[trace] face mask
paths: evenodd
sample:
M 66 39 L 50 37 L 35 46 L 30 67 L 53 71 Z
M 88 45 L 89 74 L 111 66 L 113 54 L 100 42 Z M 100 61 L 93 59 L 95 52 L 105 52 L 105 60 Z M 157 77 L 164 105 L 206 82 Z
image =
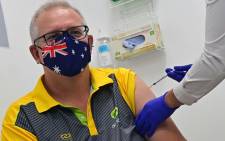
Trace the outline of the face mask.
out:
M 45 46 L 42 50 L 43 59 L 44 63 L 43 65 L 47 67 L 56 73 L 60 75 L 71 77 L 76 75 L 83 71 L 91 59 L 90 48 L 88 44 L 84 42 L 80 41 L 78 41 L 72 37 L 68 36 L 65 36 L 64 38 L 64 42 L 55 46 Z

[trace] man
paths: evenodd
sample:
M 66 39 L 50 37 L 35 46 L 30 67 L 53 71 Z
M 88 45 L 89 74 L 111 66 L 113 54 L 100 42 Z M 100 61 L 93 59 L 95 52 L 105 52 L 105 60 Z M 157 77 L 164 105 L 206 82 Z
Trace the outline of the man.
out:
M 31 38 L 33 43 L 30 47 L 30 52 L 37 63 L 43 65 L 44 73 L 38 81 L 36 86 L 33 90 L 10 106 L 3 122 L 2 141 L 37 141 L 35 140 L 44 141 L 50 140 L 55 141 L 70 141 L 113 140 L 124 140 L 141 141 L 146 139 L 134 131 L 134 118 L 141 110 L 144 104 L 149 100 L 154 98 L 153 92 L 130 70 L 121 68 L 117 69 L 101 69 L 89 68 L 88 63 L 90 62 L 93 37 L 87 34 L 89 30 L 83 17 L 78 10 L 72 7 L 67 2 L 61 1 L 54 1 L 45 4 L 38 10 L 34 16 L 30 26 Z M 185 140 L 172 121 L 168 119 L 157 129 L 154 135 L 150 139 L 153 141 L 178 141 Z

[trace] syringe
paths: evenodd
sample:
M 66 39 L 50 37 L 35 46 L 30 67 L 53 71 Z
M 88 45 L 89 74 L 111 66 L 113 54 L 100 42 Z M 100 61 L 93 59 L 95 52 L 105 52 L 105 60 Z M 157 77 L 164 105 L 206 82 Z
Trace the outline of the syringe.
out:
M 155 85 L 159 82 L 167 77 L 167 75 L 166 75 L 162 77 L 157 81 L 155 82 L 149 87 L 151 87 Z

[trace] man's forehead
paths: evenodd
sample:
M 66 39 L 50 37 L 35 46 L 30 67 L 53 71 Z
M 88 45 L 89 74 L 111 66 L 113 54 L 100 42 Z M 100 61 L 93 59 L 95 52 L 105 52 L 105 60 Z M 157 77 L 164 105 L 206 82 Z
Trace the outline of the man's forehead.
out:
M 37 19 L 37 24 L 40 32 L 43 32 L 41 31 L 43 28 L 44 32 L 50 32 L 56 30 L 61 30 L 69 28 L 73 26 L 83 25 L 83 18 L 80 16 L 81 15 L 72 9 L 70 8 L 66 8 L 56 7 L 58 8 L 54 8 L 44 11 Z M 49 31 L 44 31 L 47 30 Z
M 71 8 L 57 7 L 53 7 L 55 8 L 52 8 L 45 10 L 38 15 L 37 19 L 40 19 L 44 17 L 50 17 L 50 16 L 54 17 L 58 17 L 63 15 L 64 17 L 66 14 L 80 19 L 83 19 L 81 15 L 76 11 Z

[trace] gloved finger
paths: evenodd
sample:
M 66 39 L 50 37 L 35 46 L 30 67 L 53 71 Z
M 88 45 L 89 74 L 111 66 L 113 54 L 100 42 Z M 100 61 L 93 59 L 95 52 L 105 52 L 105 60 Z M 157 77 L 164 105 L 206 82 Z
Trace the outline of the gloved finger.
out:
M 147 137 L 151 137 L 155 132 L 155 129 L 148 129 L 150 130 L 147 130 L 151 132 L 147 132 Z
M 143 127 L 145 123 L 145 120 L 147 119 L 144 118 L 145 114 L 143 116 L 143 113 L 140 113 L 135 120 L 136 130 L 139 131 L 137 132 L 141 134 L 142 133 L 143 134 L 145 132 L 147 132 L 142 130 L 144 130 Z
M 145 125 L 149 123 L 150 122 L 145 120 L 148 120 L 148 118 L 146 119 L 147 114 L 149 118 L 150 116 L 149 117 L 150 109 L 146 108 L 146 105 L 145 105 L 141 112 L 139 114 L 136 118 L 135 121 L 136 129 L 138 132 L 139 133 L 143 136 L 147 133 L 147 131 Z
M 184 77 L 184 75 L 170 74 L 168 74 L 169 77 L 177 81 L 178 82 L 180 82 Z
M 179 83 L 184 77 L 185 76 L 179 75 L 178 75 L 176 79 Z
M 150 129 L 151 129 L 152 125 L 152 124 L 149 123 L 151 122 L 146 121 L 146 118 L 143 123 L 144 123 L 141 130 L 140 134 L 143 136 L 145 136 Z
M 140 133 L 141 133 L 142 128 L 144 123 L 142 119 L 142 121 L 140 120 L 136 120 L 135 123 L 136 127 L 135 127 L 139 134 Z
M 136 124 L 135 129 L 141 136 L 145 136 L 146 131 L 147 132 L 143 127 L 145 124 L 145 119 L 140 119 L 137 121 L 135 121 L 135 126 Z
M 173 72 L 169 73 L 168 72 L 167 76 L 179 82 L 183 79 L 184 76 L 183 75 L 179 75 Z
M 191 68 L 192 64 L 187 64 L 189 65 L 179 66 L 174 66 L 174 70 L 181 71 L 187 71 Z
M 175 74 L 174 71 L 171 72 L 169 72 L 168 71 L 167 76 L 173 79 L 175 79 L 177 76 L 176 72 Z
M 174 71 L 172 68 L 166 68 L 165 72 L 168 73 Z
M 175 74 L 184 76 L 187 72 L 185 71 L 176 71 L 172 72 L 175 73 Z
M 146 136 L 147 134 L 147 137 L 151 137 L 154 133 L 155 132 L 157 123 L 155 125 L 154 123 L 150 125 L 145 127 L 146 130 L 145 135 Z M 147 125 L 147 124 L 146 123 L 146 125 Z

